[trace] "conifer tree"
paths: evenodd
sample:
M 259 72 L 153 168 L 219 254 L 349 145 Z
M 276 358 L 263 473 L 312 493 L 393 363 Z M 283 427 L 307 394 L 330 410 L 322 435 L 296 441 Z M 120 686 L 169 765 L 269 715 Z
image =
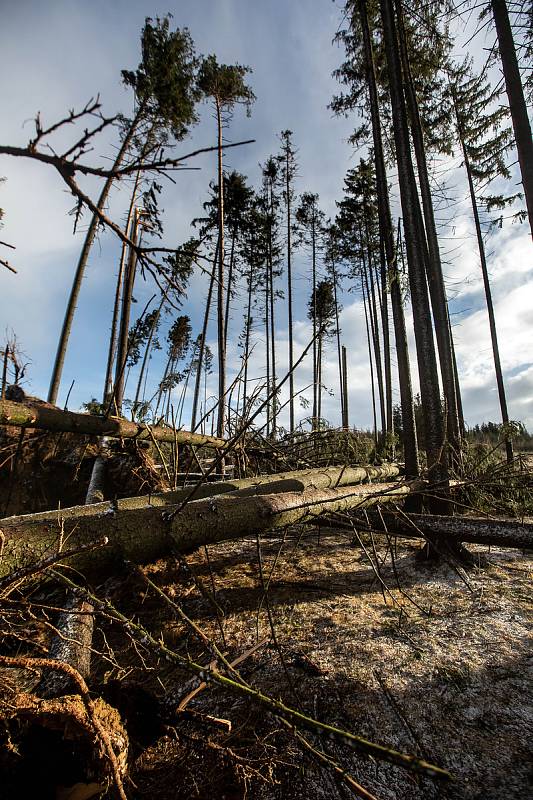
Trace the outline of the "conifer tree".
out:
M 325 223 L 325 216 L 318 204 L 318 195 L 308 192 L 301 194 L 299 203 L 295 213 L 295 228 L 300 246 L 304 245 L 310 250 L 311 258 L 311 302 L 316 301 L 316 294 L 319 260 L 322 249 Z M 317 313 L 315 308 L 310 318 L 313 323 L 313 396 L 312 419 L 312 429 L 316 430 L 318 422 L 318 375 L 317 350 L 318 346 L 317 335 Z
M 122 71 L 124 84 L 134 89 L 136 109 L 132 120 L 125 121 L 121 144 L 113 166 L 114 170 L 119 168 L 133 144 L 135 137 L 143 126 L 152 136 L 156 128 L 165 138 L 169 133 L 178 141 L 183 139 L 191 126 L 197 121 L 195 106 L 199 98 L 195 83 L 196 70 L 198 65 L 192 40 L 187 29 L 170 32 L 169 17 L 154 20 L 147 18 L 141 36 L 142 58 L 137 71 Z M 99 228 L 99 218 L 95 212 L 90 222 L 80 254 L 69 298 L 61 332 L 49 388 L 48 401 L 55 404 L 58 395 L 63 368 L 75 311 L 91 249 Z M 98 210 L 103 211 L 115 178 L 111 176 L 106 179 L 97 203 Z
M 225 292 L 226 280 L 224 258 L 225 260 L 223 169 L 223 127 L 228 124 L 235 105 L 244 105 L 249 116 L 255 96 L 252 90 L 245 82 L 245 76 L 251 71 L 248 66 L 219 64 L 215 56 L 208 56 L 201 64 L 198 77 L 198 85 L 205 97 L 211 99 L 214 105 L 217 124 L 217 160 L 218 164 L 217 179 L 219 203 L 218 208 L 218 262 L 217 285 L 218 369 L 219 374 L 218 387 L 218 406 L 217 435 L 221 438 L 224 434 L 225 423 L 226 363 L 226 343 L 224 334 L 225 324 Z
M 280 169 L 280 183 L 282 187 L 282 194 L 286 215 L 286 247 L 287 281 L 288 334 L 289 352 L 289 430 L 292 435 L 295 429 L 294 394 L 294 341 L 293 318 L 293 285 L 292 262 L 292 206 L 295 196 L 293 185 L 297 172 L 296 151 L 292 142 L 292 131 L 287 129 L 280 134 L 281 142 L 281 152 L 279 157 Z
M 314 329 L 317 333 L 317 358 L 316 371 L 317 407 L 315 429 L 320 429 L 322 417 L 322 370 L 324 341 L 335 333 L 336 308 L 333 284 L 328 280 L 321 280 L 314 289 L 308 304 L 308 318 L 312 320 Z
M 511 175 L 506 156 L 513 143 L 511 130 L 505 124 L 508 119 L 508 110 L 497 102 L 501 91 L 492 89 L 485 75 L 475 75 L 470 59 L 466 61 L 450 75 L 450 91 L 457 128 L 457 133 L 467 178 L 483 279 L 500 407 L 504 427 L 507 459 L 510 464 L 513 459 L 513 447 L 508 428 L 509 419 L 505 389 L 500 357 L 496 324 L 480 210 L 503 209 L 515 200 L 517 196 L 491 195 L 484 192 L 496 178 L 510 179 Z

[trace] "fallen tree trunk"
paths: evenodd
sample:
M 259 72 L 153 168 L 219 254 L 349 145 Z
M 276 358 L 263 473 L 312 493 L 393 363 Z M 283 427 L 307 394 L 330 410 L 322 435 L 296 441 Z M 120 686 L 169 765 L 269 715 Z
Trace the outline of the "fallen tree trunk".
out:
M 333 467 L 291 471 L 236 480 L 207 483 L 152 495 L 128 498 L 117 501 L 117 509 L 140 507 L 149 505 L 160 506 L 178 505 L 184 502 L 190 497 L 195 500 L 238 491 L 240 496 L 248 496 L 257 494 L 301 491 L 312 488 L 321 489 L 336 488 L 374 480 L 379 481 L 398 477 L 401 471 L 398 464 L 385 464 L 377 467 L 369 465 L 354 467 L 337 466 Z
M 429 536 L 441 536 L 446 540 L 512 548 L 527 549 L 533 548 L 533 522 L 522 522 L 510 519 L 494 519 L 460 516 L 444 516 L 411 514 L 403 516 L 384 513 L 382 514 L 369 514 L 369 520 L 374 530 L 384 530 L 383 521 L 389 533 L 409 538 L 425 538 Z
M 311 522 L 323 513 L 341 512 L 398 499 L 420 489 L 421 483 L 411 484 L 393 483 L 329 489 L 307 489 L 302 492 L 245 496 L 238 493 L 192 501 L 184 507 L 168 506 L 164 509 L 151 505 L 137 506 L 137 499 L 119 501 L 118 509 L 112 502 L 4 519 L 0 521 L 2 536 L 2 557 L 0 561 L 0 579 L 4 585 L 11 571 L 23 569 L 64 550 L 76 550 L 106 536 L 107 542 L 97 549 L 79 552 L 65 559 L 65 563 L 84 573 L 102 575 L 125 559 L 138 563 L 152 561 L 172 551 L 186 552 L 204 544 L 239 538 L 297 523 Z M 35 578 L 39 575 L 38 565 L 35 570 Z
M 36 428 L 53 432 L 65 432 L 102 437 L 146 439 L 172 443 L 211 447 L 217 449 L 223 449 L 227 444 L 226 440 L 183 430 L 156 426 L 152 427 L 117 417 L 105 417 L 68 411 L 45 405 L 13 402 L 0 399 L 0 424 L 23 428 Z

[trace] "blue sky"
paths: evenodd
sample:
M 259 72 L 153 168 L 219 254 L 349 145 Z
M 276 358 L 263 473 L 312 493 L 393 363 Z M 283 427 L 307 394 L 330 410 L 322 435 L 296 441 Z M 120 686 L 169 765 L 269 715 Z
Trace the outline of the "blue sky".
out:
M 257 98 L 250 120 L 238 109 L 227 135 L 230 141 L 253 138 L 256 143 L 228 152 L 225 167 L 240 170 L 257 187 L 260 175 L 259 163 L 279 149 L 278 132 L 290 127 L 299 152 L 300 174 L 296 190 L 318 192 L 325 213 L 333 215 L 345 172 L 361 157 L 346 143 L 354 122 L 332 117 L 327 105 L 338 87 L 330 73 L 342 60 L 342 51 L 330 43 L 341 21 L 340 7 L 327 0 L 270 0 L 183 0 L 179 3 L 103 2 L 9 0 L 4 3 L 0 47 L 3 112 L 0 121 L 0 142 L 24 145 L 33 132 L 31 120 L 38 110 L 49 124 L 99 93 L 104 113 L 131 112 L 131 95 L 120 84 L 120 69 L 135 68 L 139 60 L 139 36 L 145 17 L 173 13 L 175 26 L 188 26 L 199 53 L 215 53 L 220 62 L 248 64 L 253 70 L 250 80 Z M 1 238 L 17 246 L 11 258 L 19 274 L 0 272 L 0 333 L 15 331 L 22 349 L 31 360 L 28 390 L 44 397 L 65 305 L 83 234 L 72 235 L 71 199 L 58 175 L 45 166 L 3 156 L 0 163 L 0 173 L 9 179 L 0 188 L 0 203 L 6 214 Z M 445 163 L 458 200 L 450 227 L 444 231 L 443 250 L 450 252 L 445 274 L 453 297 L 452 307 L 467 422 L 499 418 L 488 331 L 475 246 L 458 159 Z M 525 226 L 507 224 L 490 240 L 490 262 L 504 368 L 507 378 L 511 417 L 524 420 L 533 429 L 533 367 L 531 363 L 533 277 L 531 241 Z M 60 403 L 75 380 L 69 407 L 77 407 L 92 396 L 100 397 L 119 247 L 110 235 L 103 235 L 90 257 L 64 373 Z M 190 220 L 199 214 L 215 169 L 214 155 L 193 160 L 199 171 L 180 173 L 164 192 L 165 244 L 173 246 L 190 237 Z M 365 427 L 371 424 L 369 377 L 361 300 L 354 293 L 343 296 L 342 330 L 349 356 L 351 423 Z M 309 293 L 305 253 L 298 256 L 296 351 L 303 349 L 311 335 L 305 307 Z M 176 148 L 177 153 L 214 143 L 215 129 L 209 106 L 203 106 L 200 124 L 192 130 L 190 139 Z M 191 316 L 194 332 L 198 331 L 206 293 L 205 279 L 194 276 L 182 312 Z M 237 298 L 231 322 L 229 365 L 239 364 L 235 340 L 241 328 L 242 298 Z M 286 304 L 278 302 L 280 375 L 287 361 Z M 109 211 L 120 222 L 128 201 L 127 186 L 113 191 Z M 91 157 L 96 164 L 113 155 L 116 142 L 106 134 Z M 333 346 L 325 361 L 324 382 L 336 392 L 336 355 Z M 338 422 L 338 397 L 325 395 L 325 417 Z M 263 374 L 263 343 L 258 338 L 252 364 L 257 375 Z M 139 282 L 136 292 L 140 311 L 153 286 Z M 311 364 L 306 362 L 297 375 L 298 387 L 309 383 Z M 155 358 L 150 370 L 154 380 L 163 365 Z M 209 332 L 214 350 L 215 327 Z

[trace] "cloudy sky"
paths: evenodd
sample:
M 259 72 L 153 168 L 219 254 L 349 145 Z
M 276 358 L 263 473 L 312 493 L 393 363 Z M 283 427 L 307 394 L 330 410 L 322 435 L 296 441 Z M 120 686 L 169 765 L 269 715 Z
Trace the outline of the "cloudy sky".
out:
M 120 83 L 120 69 L 135 69 L 139 60 L 139 36 L 145 17 L 173 12 L 175 26 L 188 26 L 199 54 L 215 53 L 220 62 L 247 64 L 254 70 L 249 80 L 258 99 L 249 119 L 238 109 L 226 134 L 228 141 L 255 139 L 255 143 L 227 152 L 225 165 L 246 174 L 253 185 L 259 185 L 260 163 L 279 149 L 279 131 L 291 128 L 298 150 L 299 174 L 296 190 L 318 192 L 323 210 L 331 216 L 341 195 L 344 174 L 361 157 L 347 143 L 354 121 L 334 118 L 326 106 L 338 88 L 331 74 L 344 55 L 331 41 L 341 21 L 340 7 L 328 0 L 183 0 L 176 2 L 49 0 L 4 0 L 0 42 L 2 111 L 0 143 L 24 146 L 34 131 L 32 120 L 39 110 L 45 125 L 57 120 L 70 108 L 78 109 L 98 94 L 105 114 L 131 113 L 131 95 Z M 17 246 L 9 258 L 19 273 L 0 272 L 0 335 L 15 334 L 30 362 L 27 390 L 45 397 L 64 309 L 83 236 L 82 228 L 73 236 L 72 199 L 58 175 L 46 165 L 0 156 L 0 174 L 8 179 L 0 187 L 0 205 L 6 211 L 1 239 Z M 499 418 L 491 350 L 480 274 L 459 160 L 442 164 L 455 199 L 452 209 L 442 209 L 442 242 L 467 423 Z M 490 266 L 510 414 L 533 430 L 533 290 L 532 246 L 526 226 L 507 222 L 489 239 Z M 119 247 L 111 235 L 103 235 L 92 253 L 77 312 L 59 400 L 62 404 L 73 380 L 70 408 L 101 395 Z M 179 173 L 163 194 L 166 245 L 175 246 L 191 236 L 190 221 L 199 214 L 216 167 L 214 156 L 206 155 L 189 162 L 199 170 Z M 369 371 L 362 306 L 357 293 L 343 294 L 342 335 L 348 350 L 351 425 L 371 426 Z M 310 293 L 305 252 L 296 261 L 297 322 L 295 352 L 302 352 L 312 335 L 305 308 Z M 216 135 L 210 108 L 205 106 L 189 140 L 176 147 L 176 153 L 213 144 Z M 324 415 L 334 423 L 339 420 L 335 349 L 326 354 L 324 382 L 334 394 L 325 393 Z M 190 315 L 195 335 L 199 331 L 206 293 L 205 278 L 194 276 L 182 312 Z M 236 339 L 242 329 L 243 297 L 236 298 L 230 326 L 229 364 L 238 367 Z M 277 306 L 279 374 L 283 376 L 287 361 L 286 307 L 281 299 Z M 107 133 L 95 145 L 92 162 L 105 165 L 114 154 L 117 140 Z M 110 202 L 110 215 L 121 222 L 128 202 L 128 186 L 114 189 Z M 264 373 L 264 342 L 258 336 L 251 369 L 258 378 Z M 151 284 L 136 285 L 137 314 L 152 293 Z M 304 388 L 313 372 L 308 358 L 297 374 L 297 387 Z M 162 359 L 153 358 L 149 374 L 154 383 L 162 370 Z M 75 135 L 71 129 L 57 143 L 58 147 Z M 212 323 L 209 336 L 215 350 L 215 329 Z M 96 197 L 97 186 L 86 184 Z

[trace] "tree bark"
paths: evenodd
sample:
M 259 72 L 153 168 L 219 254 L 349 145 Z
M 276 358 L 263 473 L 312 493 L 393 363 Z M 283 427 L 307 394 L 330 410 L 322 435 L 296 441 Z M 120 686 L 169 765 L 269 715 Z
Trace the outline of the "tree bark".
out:
M 436 228 L 426 155 L 419 108 L 410 67 L 401 3 L 396 0 L 396 10 L 400 48 L 410 125 L 416 160 L 424 220 L 424 257 L 439 357 L 444 396 L 446 401 L 447 427 L 447 437 L 451 445 L 452 453 L 459 455 L 461 445 L 460 440 L 458 406 L 453 360 L 451 332 L 447 300 Z
M 33 405 L 0 400 L 0 425 L 7 425 L 24 428 L 36 428 L 54 432 L 67 432 L 93 436 L 107 436 L 118 438 L 153 439 L 172 443 L 210 446 L 220 450 L 228 443 L 222 439 L 165 427 L 152 427 L 117 417 L 102 417 L 95 415 L 67 411 L 42 405 Z
M 64 605 L 64 612 L 60 614 L 56 625 L 59 635 L 55 635 L 49 648 L 48 657 L 68 664 L 78 671 L 85 681 L 90 676 L 94 621 L 94 606 L 69 590 Z M 104 487 L 106 472 L 106 460 L 102 452 L 95 458 L 84 505 L 90 505 L 104 501 Z M 46 675 L 39 688 L 39 697 L 53 697 L 63 693 L 70 685 L 70 679 L 65 673 L 52 671 Z M 105 439 L 101 447 L 105 450 Z
M 378 447 L 377 419 L 376 412 L 376 407 L 375 386 L 373 365 L 370 328 L 369 319 L 369 314 L 367 310 L 367 301 L 363 279 L 361 276 L 361 283 L 367 338 L 367 342 L 370 371 L 370 378 L 372 402 L 373 422 L 374 436 L 375 450 L 377 453 Z
M 342 379 L 343 403 L 343 418 L 342 425 L 344 430 L 349 430 L 349 418 L 348 395 L 348 380 L 346 347 L 343 344 L 342 349 Z

